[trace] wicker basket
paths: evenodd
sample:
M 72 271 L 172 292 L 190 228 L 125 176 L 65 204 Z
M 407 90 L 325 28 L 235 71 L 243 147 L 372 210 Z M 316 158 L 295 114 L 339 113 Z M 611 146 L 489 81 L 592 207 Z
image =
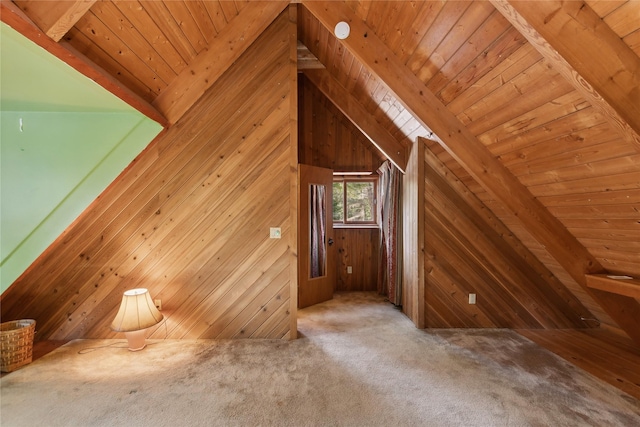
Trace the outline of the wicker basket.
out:
M 36 321 L 32 319 L 24 319 L 20 320 L 5 322 L 0 324 L 0 370 L 3 372 L 10 372 L 32 361 L 33 343 Z

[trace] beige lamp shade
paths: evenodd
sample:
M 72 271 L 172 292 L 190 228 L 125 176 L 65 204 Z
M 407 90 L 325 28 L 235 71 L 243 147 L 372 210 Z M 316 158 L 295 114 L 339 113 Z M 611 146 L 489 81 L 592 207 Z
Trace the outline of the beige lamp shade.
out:
M 120 308 L 111 326 L 111 330 L 122 332 L 138 331 L 152 326 L 160 322 L 164 317 L 158 310 L 154 304 L 147 289 L 140 288 L 129 290 L 124 292 Z

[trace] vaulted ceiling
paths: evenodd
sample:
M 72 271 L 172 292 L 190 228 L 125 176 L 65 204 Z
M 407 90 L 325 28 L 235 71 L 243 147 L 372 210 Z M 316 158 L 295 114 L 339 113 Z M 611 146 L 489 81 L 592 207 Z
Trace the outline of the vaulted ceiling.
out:
M 605 323 L 617 325 L 640 343 L 640 312 L 637 295 L 625 296 L 589 289 L 585 274 L 607 273 L 640 275 L 640 1 L 625 1 L 376 1 L 364 0 L 316 2 L 302 0 L 298 8 L 299 66 L 307 81 L 316 86 L 401 170 L 406 166 L 408 151 L 418 136 L 430 139 L 429 147 L 591 311 Z M 289 1 L 48 1 L 2 0 L 1 19 L 165 126 L 176 123 L 287 6 Z M 332 33 L 338 21 L 348 21 L 352 34 L 341 42 Z

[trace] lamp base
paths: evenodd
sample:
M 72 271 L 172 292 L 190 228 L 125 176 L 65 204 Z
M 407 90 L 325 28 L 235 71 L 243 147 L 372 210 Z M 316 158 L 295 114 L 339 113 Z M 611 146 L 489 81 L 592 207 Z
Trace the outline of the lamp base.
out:
M 146 347 L 145 336 L 145 329 L 140 330 L 136 331 L 125 332 L 125 336 L 127 339 L 129 346 L 128 351 L 137 351 L 141 350 Z

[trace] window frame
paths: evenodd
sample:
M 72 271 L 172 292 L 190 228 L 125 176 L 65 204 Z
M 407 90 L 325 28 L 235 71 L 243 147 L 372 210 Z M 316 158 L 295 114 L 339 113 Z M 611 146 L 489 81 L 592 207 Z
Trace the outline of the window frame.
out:
M 335 174 L 333 178 L 333 183 L 339 182 L 343 183 L 342 197 L 343 205 L 343 221 L 338 221 L 333 218 L 333 228 L 379 228 L 378 215 L 378 185 L 379 177 L 376 175 L 356 176 L 350 175 Z M 345 218 L 347 211 L 347 182 L 369 182 L 373 183 L 373 221 L 349 221 Z M 332 208 L 332 219 L 333 217 L 333 206 Z

